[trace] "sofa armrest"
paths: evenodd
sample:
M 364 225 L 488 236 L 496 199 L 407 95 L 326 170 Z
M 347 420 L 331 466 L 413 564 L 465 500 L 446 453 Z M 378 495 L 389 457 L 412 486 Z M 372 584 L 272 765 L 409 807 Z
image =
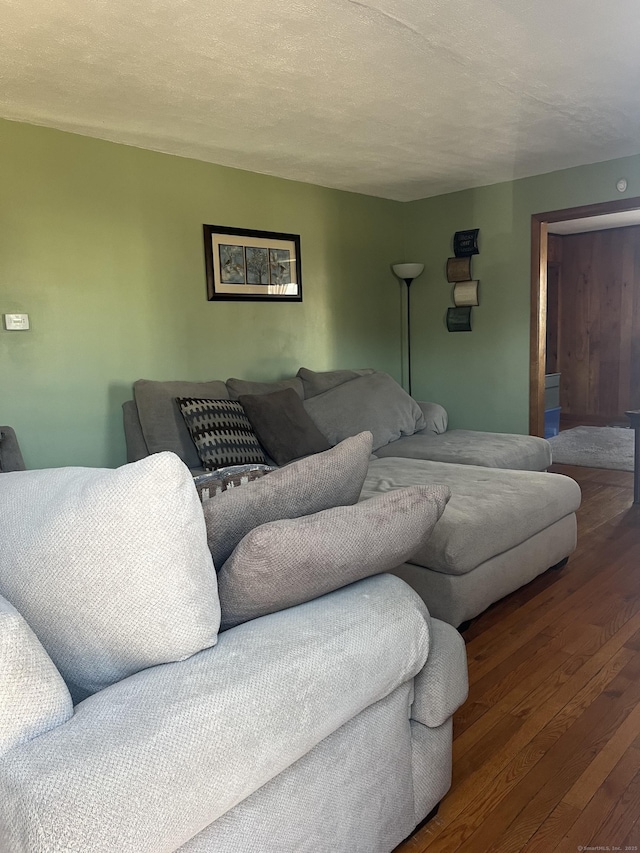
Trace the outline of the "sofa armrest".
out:
M 157 666 L 136 674 L 97 693 L 77 705 L 71 720 L 0 757 L 0 849 L 20 853 L 61 853 L 68 850 L 117 851 L 121 853 L 171 853 L 312 749 L 315 745 L 364 710 L 412 678 L 423 668 L 428 653 L 430 620 L 424 604 L 413 590 L 393 575 L 381 575 L 354 584 L 306 604 L 248 622 L 221 634 L 217 645 L 180 662 Z
M 411 716 L 415 720 L 431 728 L 437 728 L 447 721 L 465 701 L 468 694 L 468 679 L 466 649 L 464 640 L 457 630 L 447 623 L 431 618 L 431 639 L 428 659 L 426 664 L 414 681 L 415 693 Z
M 448 423 L 448 415 L 446 409 L 439 404 L 431 402 L 416 401 L 423 413 L 426 421 L 426 427 L 420 432 L 430 434 L 441 434 L 447 431 Z
M 128 400 L 122 404 L 123 414 L 123 421 L 127 453 L 127 463 L 135 462 L 147 457 L 149 453 L 143 434 L 136 404 L 134 400 Z
M 15 431 L 10 426 L 0 426 L 0 472 L 4 472 L 25 470 L 25 466 L 21 451 L 16 436 Z

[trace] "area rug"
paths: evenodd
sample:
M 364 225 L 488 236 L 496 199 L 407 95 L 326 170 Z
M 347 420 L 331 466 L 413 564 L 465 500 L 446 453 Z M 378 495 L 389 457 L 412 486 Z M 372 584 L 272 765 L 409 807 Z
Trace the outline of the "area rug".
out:
M 550 439 L 553 463 L 557 463 L 615 470 L 634 471 L 634 430 L 625 428 L 579 426 L 562 432 Z

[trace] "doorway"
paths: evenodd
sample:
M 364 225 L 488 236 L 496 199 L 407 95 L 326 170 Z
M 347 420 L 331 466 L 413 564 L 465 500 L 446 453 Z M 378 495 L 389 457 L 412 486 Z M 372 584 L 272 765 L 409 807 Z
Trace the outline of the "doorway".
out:
M 543 436 L 545 412 L 544 398 L 547 355 L 547 341 L 553 339 L 552 329 L 548 329 L 548 323 L 555 323 L 553 307 L 549 318 L 548 282 L 549 242 L 549 225 L 577 220 L 591 220 L 585 230 L 594 230 L 594 226 L 601 228 L 615 228 L 640 222 L 640 197 L 531 215 L 532 264 L 531 283 L 530 387 L 530 416 L 529 420 L 530 434 Z M 553 280 L 551 286 L 553 292 Z

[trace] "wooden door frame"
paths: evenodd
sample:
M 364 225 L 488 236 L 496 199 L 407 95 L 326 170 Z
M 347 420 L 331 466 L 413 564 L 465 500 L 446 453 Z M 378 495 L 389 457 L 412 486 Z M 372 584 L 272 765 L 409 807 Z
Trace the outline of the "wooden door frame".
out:
M 544 405 L 546 342 L 548 232 L 548 223 L 586 218 L 631 210 L 640 210 L 640 196 L 578 207 L 535 214 L 531 215 L 531 293 L 529 427 L 530 435 L 544 436 Z

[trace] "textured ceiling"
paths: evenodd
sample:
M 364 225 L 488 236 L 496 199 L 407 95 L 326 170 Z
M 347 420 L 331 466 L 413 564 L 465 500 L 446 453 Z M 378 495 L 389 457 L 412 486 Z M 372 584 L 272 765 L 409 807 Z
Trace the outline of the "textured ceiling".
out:
M 317 184 L 396 199 L 409 200 L 640 152 L 640 2 L 633 0 L 359 0 L 135 0 L 0 0 L 0 116 Z

